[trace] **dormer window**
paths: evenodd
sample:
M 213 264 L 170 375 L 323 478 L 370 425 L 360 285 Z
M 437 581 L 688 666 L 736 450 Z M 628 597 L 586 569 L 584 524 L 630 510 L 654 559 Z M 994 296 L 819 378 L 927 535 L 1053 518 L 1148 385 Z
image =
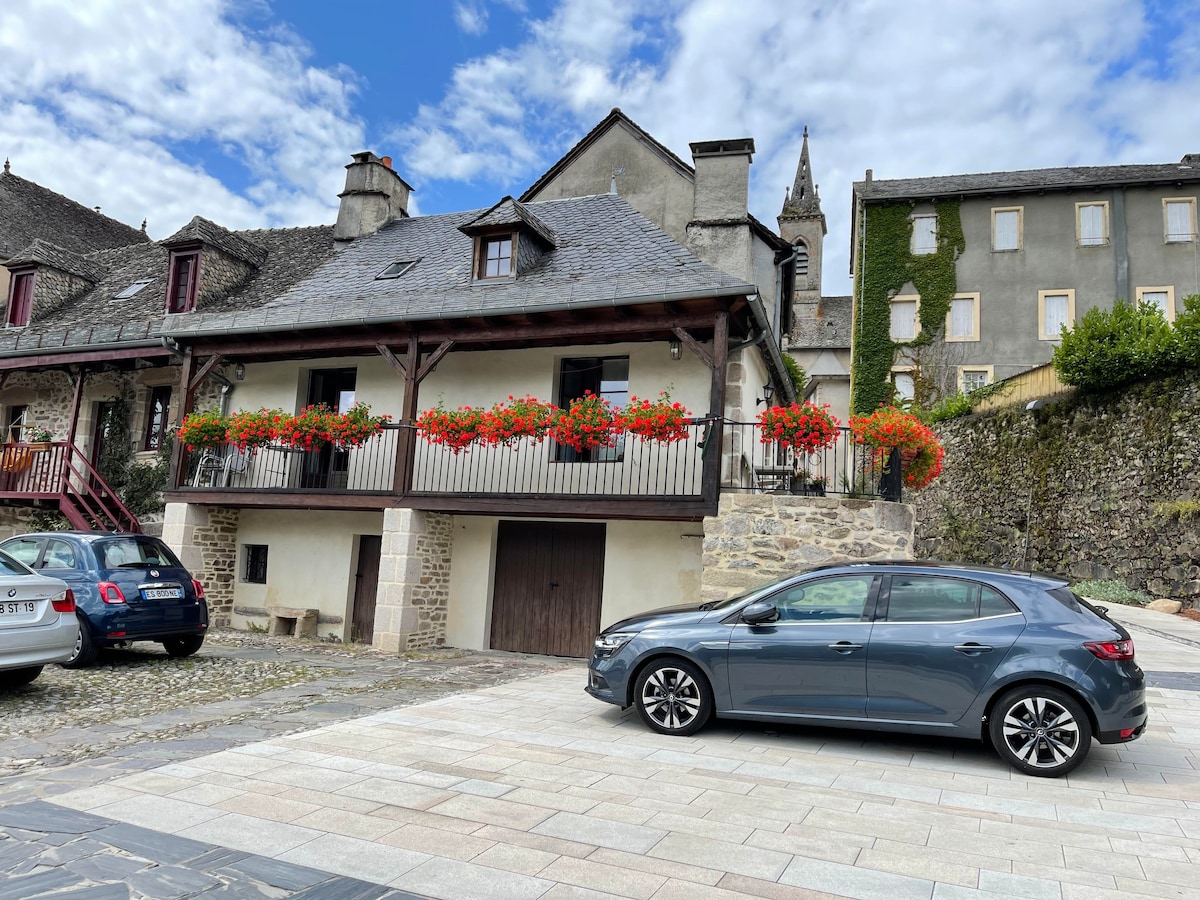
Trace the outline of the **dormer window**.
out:
M 171 255 L 167 295 L 167 313 L 181 313 L 191 311 L 195 306 L 198 283 L 199 261 L 200 254 L 198 249 L 182 251 L 173 251 Z
M 35 275 L 34 271 L 33 272 L 13 273 L 11 282 L 5 321 L 7 326 L 16 327 L 22 327 L 28 325 L 31 315 Z
M 512 234 L 507 234 L 500 236 L 479 238 L 479 262 L 477 270 L 477 278 L 486 279 L 508 277 L 512 274 L 512 264 L 514 239 Z

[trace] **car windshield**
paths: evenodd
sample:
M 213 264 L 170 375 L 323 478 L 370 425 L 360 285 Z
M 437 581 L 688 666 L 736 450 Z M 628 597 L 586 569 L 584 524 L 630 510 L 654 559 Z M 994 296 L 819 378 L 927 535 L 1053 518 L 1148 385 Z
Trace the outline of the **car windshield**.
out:
M 183 566 L 165 544 L 152 537 L 131 537 L 104 540 L 96 543 L 95 551 L 102 568 L 164 566 L 181 568 Z
M 6 552 L 0 550 L 0 575 L 15 575 L 20 576 L 34 574 L 33 570 L 26 566 Z

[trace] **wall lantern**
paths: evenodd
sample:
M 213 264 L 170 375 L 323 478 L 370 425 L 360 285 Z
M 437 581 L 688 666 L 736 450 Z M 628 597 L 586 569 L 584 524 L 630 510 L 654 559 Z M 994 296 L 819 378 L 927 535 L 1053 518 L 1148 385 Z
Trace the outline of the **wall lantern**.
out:
M 774 392 L 774 388 L 769 382 L 761 387 L 765 398 L 756 398 L 756 406 L 760 404 L 770 404 L 772 400 Z
M 682 357 L 682 343 L 678 338 L 674 338 L 669 341 L 669 346 L 670 358 L 673 360 L 680 360 Z
M 245 378 L 245 365 L 239 362 L 235 366 L 234 373 L 236 381 L 243 381 Z

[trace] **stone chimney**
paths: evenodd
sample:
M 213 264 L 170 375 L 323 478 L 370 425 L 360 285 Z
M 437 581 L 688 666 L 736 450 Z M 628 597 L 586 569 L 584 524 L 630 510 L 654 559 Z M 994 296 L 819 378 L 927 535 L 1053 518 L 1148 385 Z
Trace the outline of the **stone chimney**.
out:
M 334 230 L 335 246 L 342 248 L 355 239 L 374 233 L 396 218 L 406 217 L 409 195 L 413 188 L 391 169 L 391 157 L 380 158 L 369 150 L 351 155 L 354 161 L 346 167 L 347 172 L 344 192 L 339 194 L 340 206 Z
M 754 150 L 753 138 L 690 143 L 696 175 L 692 221 L 699 222 L 745 221 L 748 213 L 749 168 Z

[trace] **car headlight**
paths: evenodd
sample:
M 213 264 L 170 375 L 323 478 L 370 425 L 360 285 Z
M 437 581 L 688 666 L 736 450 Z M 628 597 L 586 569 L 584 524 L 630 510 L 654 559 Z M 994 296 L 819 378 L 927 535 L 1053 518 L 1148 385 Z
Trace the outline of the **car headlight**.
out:
M 614 654 L 634 637 L 638 632 L 613 632 L 599 635 L 594 641 L 594 654 L 599 657 L 607 657 Z

